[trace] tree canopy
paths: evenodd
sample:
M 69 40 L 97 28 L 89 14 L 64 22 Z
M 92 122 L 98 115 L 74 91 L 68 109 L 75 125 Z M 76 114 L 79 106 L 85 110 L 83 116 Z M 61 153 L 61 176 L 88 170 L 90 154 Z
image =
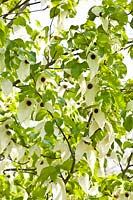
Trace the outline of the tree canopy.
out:
M 88 8 L 88 13 L 85 24 L 77 25 L 72 25 L 67 29 L 63 28 L 64 19 L 75 18 L 78 0 L 43 0 L 39 1 L 23 0 L 0 0 L 0 199 L 5 200 L 92 200 L 111 200 L 116 199 L 125 200 L 129 200 L 133 199 L 133 79 L 124 80 L 127 73 L 127 67 L 124 61 L 123 51 L 127 51 L 131 59 L 133 58 L 133 40 L 128 37 L 127 32 L 127 25 L 133 28 L 133 1 L 121 0 L 102 0 L 101 4 Z M 38 20 L 36 20 L 36 27 L 32 27 L 30 15 L 33 11 L 31 7 L 41 4 L 42 13 L 49 10 L 50 25 L 46 26 L 42 26 Z M 17 30 L 21 30 L 25 37 L 21 37 L 17 35 Z M 55 19 L 57 22 L 57 28 L 53 26 Z M 130 68 L 132 68 L 132 59 Z

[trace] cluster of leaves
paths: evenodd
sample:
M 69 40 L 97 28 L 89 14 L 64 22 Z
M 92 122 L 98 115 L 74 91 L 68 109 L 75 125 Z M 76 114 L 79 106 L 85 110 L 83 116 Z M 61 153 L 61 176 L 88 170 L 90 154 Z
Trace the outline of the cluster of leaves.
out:
M 126 32 L 125 25 L 129 24 L 132 28 L 132 19 L 130 23 L 128 18 L 133 16 L 133 1 L 128 3 L 126 0 L 103 0 L 100 6 L 95 6 L 89 9 L 87 19 L 85 23 L 79 26 L 72 26 L 67 30 L 58 29 L 58 35 L 51 31 L 51 27 L 54 19 L 59 19 L 59 26 L 63 23 L 61 18 L 74 17 L 76 14 L 76 6 L 79 1 L 67 0 L 51 0 L 48 6 L 49 1 L 44 0 L 40 1 L 30 2 L 30 0 L 22 1 L 1 0 L 0 11 L 1 18 L 0 25 L 0 120 L 0 199 L 5 200 L 11 199 L 18 200 L 24 199 L 32 200 L 51 199 L 56 200 L 75 199 L 95 199 L 100 200 L 123 199 L 133 199 L 133 193 L 133 92 L 133 80 L 129 80 L 123 84 L 123 79 L 127 72 L 127 68 L 123 61 L 122 50 L 127 49 L 132 59 L 132 46 L 133 42 L 128 39 Z M 30 5 L 39 4 L 46 5 L 45 9 L 50 9 L 51 25 L 34 30 L 30 25 Z M 22 28 L 26 29 L 27 39 L 18 38 L 14 36 L 16 28 Z M 114 166 L 113 170 L 110 166 Z

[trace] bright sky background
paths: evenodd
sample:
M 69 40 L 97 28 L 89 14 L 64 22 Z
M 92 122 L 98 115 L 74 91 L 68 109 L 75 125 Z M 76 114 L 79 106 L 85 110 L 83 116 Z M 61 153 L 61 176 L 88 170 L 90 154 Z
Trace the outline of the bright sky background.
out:
M 80 0 L 79 4 L 77 7 L 77 14 L 75 18 L 70 18 L 65 20 L 64 23 L 64 27 L 62 28 L 68 29 L 72 24 L 74 25 L 78 25 L 84 23 L 86 20 L 87 15 L 88 11 L 92 6 L 101 4 L 102 0 Z M 36 26 L 36 20 L 39 20 L 41 23 L 42 27 L 50 25 L 51 21 L 51 20 L 49 17 L 49 13 L 50 9 L 45 9 L 47 10 L 35 12 L 31 12 L 31 25 L 34 29 Z M 127 72 L 127 76 L 126 74 L 125 80 L 130 79 L 128 78 L 133 79 L 133 60 L 131 60 L 129 55 L 128 54 L 128 50 L 127 50 L 123 52 L 125 59 L 124 57 L 124 62 L 127 66 L 128 71 Z M 21 29 L 17 31 L 17 33 L 15 37 L 18 37 L 18 34 L 22 39 L 26 39 L 26 31 L 22 30 L 22 27 Z M 36 4 L 31 6 L 31 11 L 38 10 L 45 8 L 47 6 L 42 6 L 41 3 L 40 4 Z M 127 28 L 127 33 L 130 39 L 133 39 L 133 31 L 130 27 L 130 25 L 128 25 Z M 53 25 L 55 28 L 57 24 L 57 20 L 55 19 L 54 19 Z M 31 2 L 35 2 L 38 0 L 31 0 Z
M 80 0 L 79 5 L 77 7 L 77 14 L 75 18 L 73 18 L 65 20 L 64 24 L 64 28 L 68 29 L 72 24 L 74 25 L 79 24 L 77 25 L 84 23 L 86 20 L 87 15 L 89 8 L 90 8 L 95 5 L 100 5 L 102 1 L 103 0 Z M 34 28 L 35 24 L 35 20 L 38 19 L 41 23 L 42 26 L 45 26 L 50 24 L 51 20 L 49 18 L 49 9 L 47 9 L 47 10 L 34 13 L 35 12 L 31 13 L 31 23 Z M 124 51 L 124 62 L 127 66 L 128 70 L 127 75 L 125 79 L 126 80 L 130 78 L 133 79 L 133 60 L 130 59 L 130 56 L 129 56 L 127 51 Z M 127 33 L 129 37 L 133 39 L 133 31 L 130 27 L 130 25 L 128 25 L 127 28 Z M 41 4 L 39 5 L 35 5 L 31 7 L 31 10 L 34 10 L 43 8 L 45 8 L 41 6 Z M 54 22 L 54 25 L 56 25 L 56 22 Z

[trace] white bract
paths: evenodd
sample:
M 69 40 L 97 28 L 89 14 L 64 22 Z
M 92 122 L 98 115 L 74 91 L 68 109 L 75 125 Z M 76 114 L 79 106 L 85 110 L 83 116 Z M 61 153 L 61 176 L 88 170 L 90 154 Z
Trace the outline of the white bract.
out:
M 88 54 L 87 58 L 87 62 L 89 66 L 90 70 L 90 79 L 92 82 L 92 80 L 98 72 L 99 66 L 99 61 L 100 61 L 99 57 L 96 53 L 92 52 Z
M 59 150 L 61 151 L 61 158 L 63 162 L 67 160 L 70 156 L 71 155 L 68 145 L 62 142 L 58 142 L 55 146 L 53 150 L 55 152 Z
M 58 92 L 58 96 L 62 97 L 64 95 L 65 91 L 73 87 L 73 85 L 71 83 L 67 82 L 63 81 L 65 82 L 61 82 L 59 88 L 58 86 L 56 91 Z
M 103 129 L 104 126 L 106 121 L 105 118 L 105 116 L 103 112 L 98 109 L 97 108 L 98 112 L 96 113 L 94 108 L 93 116 L 97 124 L 98 124 L 99 128 Z
M 10 124 L 13 122 L 10 120 L 6 120 L 2 126 L 0 126 L 0 153 L 3 153 L 3 150 L 5 150 L 10 142 L 11 141 L 11 137 L 6 133 L 9 131 L 10 127 Z
M 22 159 L 25 153 L 25 151 L 24 147 L 18 144 L 16 144 L 12 142 L 9 146 L 11 146 L 8 148 L 11 148 L 10 154 L 10 158 L 11 156 L 12 160 L 16 160 L 15 159 L 18 161 Z
M 87 174 L 85 174 L 85 176 L 78 177 L 80 178 L 78 180 L 79 184 L 85 193 L 88 194 L 89 186 L 90 188 L 89 179 L 89 175 Z
M 24 60 L 26 61 L 21 61 L 19 68 L 16 70 L 17 72 L 18 77 L 21 82 L 25 81 L 25 80 L 30 74 L 30 63 L 29 65 L 28 61 Z
M 93 120 L 90 125 L 89 128 L 89 136 L 91 137 L 95 132 L 95 131 L 99 129 L 99 127 L 95 120 Z
M 96 152 L 90 145 L 90 148 L 88 152 L 86 152 L 87 158 L 87 162 L 91 170 L 93 176 L 94 174 L 94 172 L 96 160 Z
M 96 79 L 91 80 L 93 81 L 88 81 L 87 80 L 86 85 L 85 100 L 87 105 L 89 106 L 93 104 L 94 104 L 95 100 L 95 97 L 98 91 L 98 87 L 96 81 Z
M 127 104 L 127 109 L 133 111 L 133 100 L 130 100 Z
M 89 146 L 90 145 L 86 144 L 82 139 L 78 144 L 76 148 L 75 155 L 76 164 L 77 163 L 80 161 L 80 159 L 82 159 L 83 154 L 89 151 Z
M 83 160 L 83 155 L 86 154 L 87 158 L 86 160 L 92 172 L 93 175 L 94 173 L 94 171 L 96 159 L 96 155 L 95 151 L 91 145 L 87 143 L 86 144 L 83 140 L 85 139 L 83 138 L 84 139 L 80 141 L 76 148 L 75 155 L 75 159 L 77 164 L 82 158 Z M 85 160 L 85 157 L 84 158 Z
M 79 183 L 79 184 L 85 193 L 90 195 L 93 196 L 97 195 L 99 191 L 98 190 L 98 184 L 96 183 L 94 183 L 94 185 L 90 187 L 90 179 L 88 174 L 84 174 L 86 175 L 79 177 L 78 181 Z
M 97 143 L 96 148 L 99 153 L 99 155 L 101 158 L 105 156 L 108 152 L 110 148 L 112 143 L 113 143 L 114 139 L 114 137 L 115 137 L 113 133 L 108 133 L 102 140 Z
M 34 145 L 29 148 L 29 153 L 31 157 L 34 153 L 39 157 L 41 153 L 41 148 L 40 150 L 39 145 L 38 147 L 37 144 Z
M 53 200 L 66 200 L 67 199 L 66 196 L 66 192 L 65 185 L 61 178 L 57 178 L 57 183 L 52 183 L 52 190 L 53 196 Z
M 36 84 L 36 90 L 39 90 L 44 91 L 45 88 L 48 83 L 52 83 L 55 87 L 57 87 L 57 83 L 51 78 L 53 77 L 49 77 L 51 76 L 44 72 L 42 73 L 41 73 L 37 79 Z
M 25 98 L 22 102 L 19 103 L 18 112 L 18 118 L 20 122 L 21 123 L 26 122 L 24 121 L 30 120 L 32 112 L 33 112 L 34 102 L 34 100 L 29 98 Z
M 35 166 L 37 169 L 37 175 L 39 176 L 41 173 L 42 169 L 43 169 L 49 166 L 49 165 L 46 159 L 45 160 L 40 158 L 41 159 L 38 159 L 35 165 Z
M 5 96 L 8 96 L 12 91 L 12 82 L 10 80 L 4 79 L 1 84 L 2 91 Z
M 95 6 L 94 9 L 93 7 L 91 11 L 98 17 L 100 17 L 101 23 L 104 30 L 106 33 L 108 30 L 108 18 L 106 17 L 102 17 L 103 13 L 104 12 L 102 7 L 100 6 Z

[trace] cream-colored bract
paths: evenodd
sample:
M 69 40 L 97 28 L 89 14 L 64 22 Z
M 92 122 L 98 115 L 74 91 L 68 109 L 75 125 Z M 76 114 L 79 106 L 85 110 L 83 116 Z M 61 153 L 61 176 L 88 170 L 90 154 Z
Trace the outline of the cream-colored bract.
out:
M 60 152 L 61 150 L 61 158 L 63 162 L 67 160 L 70 156 L 71 154 L 69 148 L 67 144 L 62 142 L 58 142 L 55 146 L 53 150 L 55 152 L 59 150 Z
M 21 61 L 19 68 L 15 71 L 17 71 L 18 78 L 21 82 L 25 81 L 25 80 L 30 74 L 30 66 L 29 62 L 28 64 L 23 61 Z
M 1 84 L 2 91 L 5 96 L 7 96 L 12 92 L 13 86 L 11 81 L 6 79 L 4 79 Z
M 22 102 L 19 103 L 18 110 L 18 114 L 17 112 L 19 122 L 22 123 L 28 120 L 30 120 L 31 115 L 33 111 L 34 104 L 35 104 L 34 100 L 29 98 L 25 98 Z M 28 102 L 32 103 L 30 104 L 32 105 L 27 105 Z
M 57 182 L 56 183 L 52 183 L 52 190 L 53 196 L 53 200 L 66 200 L 67 199 L 66 196 L 66 190 L 65 185 L 61 178 L 57 178 Z

